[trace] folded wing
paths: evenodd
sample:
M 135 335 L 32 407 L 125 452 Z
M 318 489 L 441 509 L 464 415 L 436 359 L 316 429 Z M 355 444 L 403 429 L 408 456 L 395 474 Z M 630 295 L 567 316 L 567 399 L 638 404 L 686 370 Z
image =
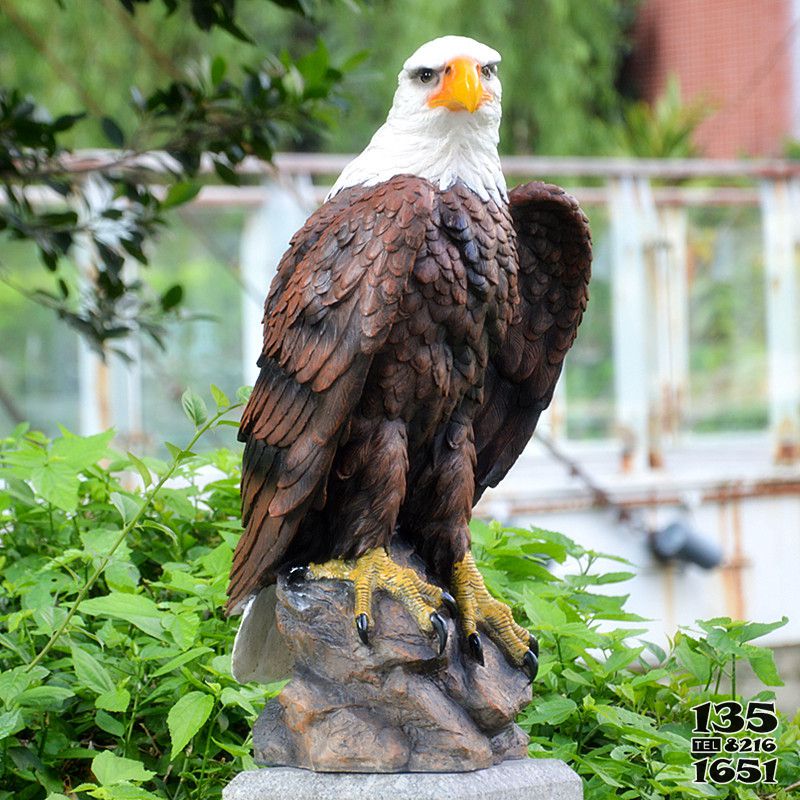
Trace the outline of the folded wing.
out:
M 261 370 L 242 418 L 239 437 L 244 443 L 242 495 L 244 533 L 235 552 L 229 588 L 228 612 L 236 611 L 252 593 L 272 580 L 305 515 L 314 504 L 321 505 L 334 455 L 360 398 L 373 356 L 386 340 L 430 218 L 433 191 L 429 183 L 403 175 L 370 189 L 345 190 L 318 211 L 295 237 L 280 265 L 265 307 L 263 352 L 259 362 Z
M 550 403 L 566 352 L 571 347 L 587 303 L 592 252 L 588 221 L 575 200 L 558 186 L 536 182 L 516 187 L 509 195 L 510 209 L 517 237 L 520 305 L 517 319 L 509 326 L 505 340 L 490 360 L 485 377 L 484 402 L 474 422 L 477 461 L 474 503 L 478 500 L 487 486 L 496 486 L 517 459 L 532 435 L 542 411 Z

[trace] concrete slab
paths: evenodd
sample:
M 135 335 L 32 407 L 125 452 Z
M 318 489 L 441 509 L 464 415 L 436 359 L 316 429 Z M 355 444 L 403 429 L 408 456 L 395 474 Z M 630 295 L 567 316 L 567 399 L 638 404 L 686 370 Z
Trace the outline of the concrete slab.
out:
M 322 773 L 287 767 L 267 768 L 240 773 L 223 791 L 223 800 L 442 800 L 446 798 L 473 800 L 583 800 L 582 782 L 576 773 L 562 761 L 546 759 L 514 759 L 480 771 L 455 773 L 402 773 L 392 774 Z

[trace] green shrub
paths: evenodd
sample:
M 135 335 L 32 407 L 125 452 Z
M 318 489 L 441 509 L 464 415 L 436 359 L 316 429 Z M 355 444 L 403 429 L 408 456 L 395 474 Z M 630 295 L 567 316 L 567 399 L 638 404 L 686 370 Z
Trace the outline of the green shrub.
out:
M 530 755 L 535 756 L 565 759 L 584 779 L 586 800 L 614 797 L 651 799 L 694 797 L 736 798 L 787 797 L 776 785 L 695 785 L 690 748 L 694 718 L 692 707 L 703 702 L 729 700 L 736 695 L 736 663 L 746 661 L 765 686 L 781 685 L 771 650 L 749 642 L 787 623 L 787 619 L 763 625 L 720 618 L 697 622 L 700 632 L 682 630 L 676 634 L 669 652 L 641 637 L 648 632 L 642 617 L 624 610 L 628 595 L 611 595 L 591 590 L 631 579 L 630 571 L 599 571 L 597 562 L 608 561 L 629 565 L 624 559 L 587 550 L 561 534 L 540 530 L 504 529 L 496 524 L 473 523 L 473 544 L 479 564 L 490 588 L 513 605 L 521 623 L 538 633 L 542 654 L 536 699 L 518 720 L 531 736 Z M 769 735 L 778 740 L 778 750 L 766 758 L 778 757 L 777 784 L 786 787 L 800 778 L 800 711 L 792 721 L 782 718 L 778 730 Z M 541 565 L 547 558 L 562 566 L 559 579 Z M 765 689 L 752 699 L 774 700 L 774 692 Z
M 230 655 L 235 625 L 220 615 L 233 550 L 239 533 L 238 454 L 225 450 L 199 455 L 171 446 L 172 462 L 121 455 L 110 450 L 111 433 L 82 438 L 67 433 L 52 442 L 21 427 L 1 444 L 0 461 L 5 487 L 0 493 L 0 650 L 0 799 L 5 800 L 63 800 L 63 794 L 112 800 L 219 797 L 221 788 L 237 771 L 253 766 L 248 739 L 252 723 L 265 694 L 263 687 L 238 685 L 230 675 Z M 195 438 L 218 421 L 231 403 L 219 392 L 220 411 L 209 419 L 200 398 L 184 395 L 184 407 L 199 427 Z M 96 572 L 98 576 L 71 619 L 67 616 Z M 66 622 L 65 630 L 43 657 L 42 651 Z M 175 480 L 155 491 L 158 483 L 167 477 Z M 125 539 L 108 557 L 125 528 Z
M 186 393 L 183 407 L 197 429 L 187 448 L 169 447 L 171 462 L 119 454 L 111 449 L 111 433 L 81 438 L 65 432 L 52 442 L 21 427 L 0 443 L 0 789 L 0 800 L 58 800 L 93 797 L 109 800 L 217 798 L 234 773 L 253 766 L 249 736 L 257 711 L 278 687 L 240 686 L 230 676 L 230 654 L 236 625 L 221 616 L 229 565 L 239 532 L 238 453 L 226 449 L 197 455 L 192 448 L 208 428 L 227 423 L 223 416 L 236 407 L 216 389 L 217 412 L 209 416 L 200 397 Z M 679 632 L 670 654 L 640 640 L 643 631 L 624 626 L 642 621 L 624 610 L 625 597 L 596 593 L 591 587 L 625 580 L 630 573 L 597 571 L 598 556 L 558 534 L 474 524 L 475 549 L 490 587 L 512 603 L 523 621 L 541 634 L 542 660 L 536 700 L 519 721 L 531 734 L 531 755 L 565 758 L 585 778 L 587 798 L 759 797 L 776 791 L 775 787 L 693 786 L 688 745 L 694 703 L 722 697 L 723 677 L 745 659 L 766 684 L 779 683 L 770 652 L 749 641 L 782 623 L 755 625 L 720 619 L 699 623 L 703 633 Z M 797 721 L 780 720 L 778 781 L 785 786 L 800 774 Z M 547 558 L 575 569 L 558 579 L 543 566 Z

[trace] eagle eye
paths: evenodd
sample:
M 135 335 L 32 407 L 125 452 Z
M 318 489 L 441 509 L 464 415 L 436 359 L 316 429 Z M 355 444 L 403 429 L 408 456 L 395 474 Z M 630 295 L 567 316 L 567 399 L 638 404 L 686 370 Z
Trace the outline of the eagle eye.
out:
M 481 69 L 481 73 L 484 79 L 488 79 L 497 75 L 497 63 L 485 64 Z
M 421 83 L 426 84 L 430 83 L 434 79 L 437 74 L 435 70 L 428 68 L 422 68 L 417 71 L 416 76 Z

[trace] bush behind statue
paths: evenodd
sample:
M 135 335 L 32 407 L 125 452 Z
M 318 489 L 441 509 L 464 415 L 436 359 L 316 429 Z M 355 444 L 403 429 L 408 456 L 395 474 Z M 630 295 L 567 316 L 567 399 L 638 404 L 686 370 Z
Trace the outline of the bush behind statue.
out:
M 249 737 L 252 724 L 266 697 L 281 687 L 239 686 L 230 676 L 230 656 L 235 626 L 220 615 L 232 553 L 239 534 L 239 453 L 228 449 L 198 454 L 192 449 L 208 428 L 229 423 L 225 416 L 239 407 L 214 386 L 215 413 L 209 414 L 200 396 L 187 391 L 182 405 L 197 430 L 186 449 L 168 445 L 171 462 L 113 452 L 110 433 L 80 438 L 67 432 L 52 442 L 20 425 L 0 446 L 0 800 L 64 800 L 68 797 L 114 800 L 216 798 L 235 772 L 253 767 Z M 698 623 L 701 633 L 679 632 L 669 653 L 642 640 L 641 618 L 624 610 L 626 597 L 598 593 L 593 587 L 625 581 L 630 572 L 598 570 L 599 562 L 621 560 L 583 549 L 563 535 L 541 530 L 508 529 L 476 522 L 473 526 L 475 550 L 489 586 L 514 606 L 521 622 L 541 634 L 542 660 L 535 700 L 519 721 L 531 733 L 531 756 L 564 758 L 583 776 L 587 798 L 789 797 L 775 786 L 694 786 L 689 746 L 693 704 L 724 698 L 737 662 L 746 660 L 766 686 L 780 683 L 770 651 L 750 641 L 784 623 L 755 624 L 719 619 Z M 798 720 L 782 719 L 778 732 L 778 784 L 786 786 L 800 775 Z M 559 563 L 558 578 L 546 566 Z

